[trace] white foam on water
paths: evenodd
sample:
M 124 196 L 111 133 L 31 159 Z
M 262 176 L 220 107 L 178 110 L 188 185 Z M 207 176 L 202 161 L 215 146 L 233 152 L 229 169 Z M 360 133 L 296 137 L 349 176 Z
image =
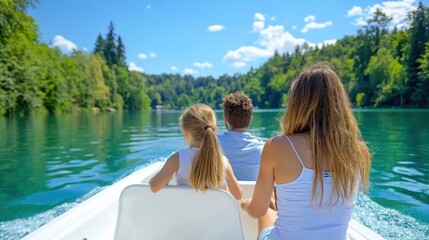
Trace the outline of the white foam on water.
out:
M 394 209 L 386 208 L 373 201 L 366 195 L 360 193 L 352 217 L 359 222 L 363 224 L 387 239 L 392 240 L 405 240 L 428 239 L 429 233 L 429 225 L 428 225 L 417 220 L 410 216 L 405 215 Z
M 64 203 L 49 210 L 39 214 L 26 218 L 17 219 L 9 221 L 0 222 L 0 239 L 5 240 L 14 240 L 19 239 L 23 237 L 43 225 L 51 221 L 55 218 L 79 204 L 95 194 L 101 191 L 104 187 L 97 187 L 83 196 L 84 197 L 78 198 L 75 202 L 69 203 Z

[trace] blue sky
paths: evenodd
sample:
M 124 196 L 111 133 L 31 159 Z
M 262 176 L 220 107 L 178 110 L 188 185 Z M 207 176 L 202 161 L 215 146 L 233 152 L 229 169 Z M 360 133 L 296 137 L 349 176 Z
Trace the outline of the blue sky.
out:
M 300 1 L 276 0 L 231 0 L 201 1 L 179 0 L 174 1 L 158 0 L 40 0 L 35 9 L 29 9 L 28 13 L 34 17 L 38 25 L 42 41 L 52 46 L 57 46 L 65 53 L 78 49 L 89 52 L 93 50 L 95 41 L 100 32 L 104 37 L 111 20 L 114 24 L 116 33 L 122 37 L 126 47 L 127 62 L 130 69 L 152 74 L 168 73 L 189 74 L 196 77 L 210 75 L 217 77 L 223 74 L 245 73 L 252 67 L 257 68 L 271 56 L 275 50 L 282 52 L 292 51 L 296 45 L 306 42 L 311 45 L 320 44 L 331 44 L 346 35 L 354 35 L 378 7 L 393 19 L 394 24 L 402 26 L 406 13 L 417 6 L 418 0 L 396 0 L 386 1 L 364 0 L 304 0 Z M 429 0 L 424 0 L 423 5 L 428 6 Z

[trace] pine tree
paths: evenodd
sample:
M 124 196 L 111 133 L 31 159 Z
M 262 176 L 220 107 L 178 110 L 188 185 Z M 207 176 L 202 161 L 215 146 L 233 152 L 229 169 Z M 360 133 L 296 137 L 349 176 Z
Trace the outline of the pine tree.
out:
M 105 41 L 102 37 L 101 34 L 99 34 L 96 41 L 93 53 L 97 54 L 97 53 L 104 57 Z
M 388 33 L 387 27 L 390 22 L 391 22 L 392 18 L 393 17 L 388 17 L 381 9 L 377 8 L 373 15 L 373 17 L 367 21 L 366 32 L 366 34 L 368 34 L 374 38 L 374 42 L 375 46 L 374 53 L 377 52 L 378 48 L 380 47 L 380 43 L 382 39 L 382 37 Z
M 109 67 L 111 67 L 115 64 L 117 64 L 117 58 L 118 60 L 117 53 L 117 46 L 115 40 L 116 42 L 116 35 L 114 31 L 114 26 L 112 22 L 111 21 L 108 29 L 108 33 L 106 37 L 106 42 L 105 46 L 104 57 Z
M 409 88 L 406 95 L 409 104 L 419 103 L 423 96 L 419 96 L 422 94 L 421 91 L 417 91 L 420 86 L 418 77 L 419 73 L 419 68 L 420 64 L 417 60 L 425 53 L 425 43 L 429 41 L 429 10 L 423 6 L 421 0 L 416 10 L 409 14 L 409 20 L 411 21 L 410 34 L 410 51 L 408 61 L 408 84 Z
M 126 60 L 125 45 L 123 43 L 121 36 L 118 36 L 118 41 L 117 52 L 118 60 L 117 65 L 120 66 L 126 66 Z

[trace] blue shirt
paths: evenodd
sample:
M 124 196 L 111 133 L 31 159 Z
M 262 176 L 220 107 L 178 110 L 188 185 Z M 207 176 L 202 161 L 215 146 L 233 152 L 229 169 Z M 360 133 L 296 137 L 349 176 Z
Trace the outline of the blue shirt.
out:
M 258 176 L 261 156 L 264 143 L 260 138 L 253 136 L 248 132 L 239 132 L 229 131 L 222 134 L 218 135 L 218 138 L 224 153 L 224 154 L 228 159 L 233 169 L 234 173 L 238 180 L 255 181 Z

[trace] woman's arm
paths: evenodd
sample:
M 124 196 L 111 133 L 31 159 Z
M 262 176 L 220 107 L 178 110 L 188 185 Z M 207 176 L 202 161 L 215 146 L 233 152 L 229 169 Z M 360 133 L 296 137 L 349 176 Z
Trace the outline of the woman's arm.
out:
M 269 207 L 273 191 L 274 183 L 275 180 L 274 175 L 274 168 L 275 154 L 273 153 L 274 149 L 272 139 L 271 139 L 266 142 L 263 150 L 261 158 L 260 168 L 259 175 L 257 180 L 252 198 L 250 199 L 243 200 L 241 204 L 242 209 L 246 211 L 252 217 L 257 218 L 261 217 L 265 215 Z
M 236 200 L 240 200 L 242 196 L 242 189 L 237 180 L 234 174 L 232 167 L 228 160 L 227 165 L 226 176 L 227 186 L 227 187 L 229 191 L 234 197 Z
M 166 162 L 162 168 L 155 176 L 151 178 L 149 182 L 152 192 L 156 192 L 158 191 L 168 184 L 171 179 L 174 173 L 178 170 L 179 166 L 179 154 L 176 152 L 168 158 Z

